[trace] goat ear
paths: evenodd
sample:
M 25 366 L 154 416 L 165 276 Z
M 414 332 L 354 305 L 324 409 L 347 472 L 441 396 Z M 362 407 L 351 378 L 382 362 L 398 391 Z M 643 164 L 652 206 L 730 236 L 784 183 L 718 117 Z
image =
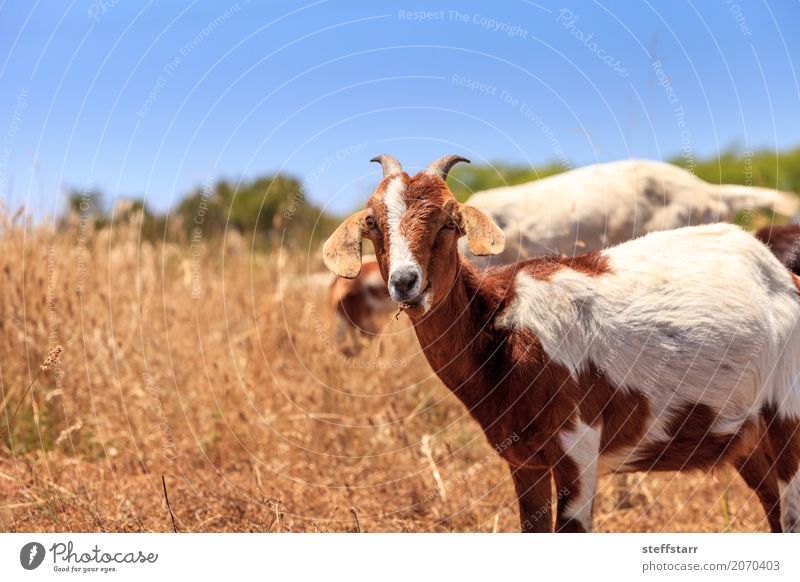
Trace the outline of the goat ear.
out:
M 360 274 L 362 265 L 362 239 L 364 232 L 364 221 L 365 211 L 362 210 L 350 216 L 339 226 L 323 245 L 323 258 L 325 266 L 338 276 L 349 279 L 354 279 Z
M 498 255 L 505 249 L 505 236 L 503 232 L 486 214 L 474 207 L 462 203 L 459 208 L 461 220 L 461 226 L 468 239 L 470 251 L 477 256 Z

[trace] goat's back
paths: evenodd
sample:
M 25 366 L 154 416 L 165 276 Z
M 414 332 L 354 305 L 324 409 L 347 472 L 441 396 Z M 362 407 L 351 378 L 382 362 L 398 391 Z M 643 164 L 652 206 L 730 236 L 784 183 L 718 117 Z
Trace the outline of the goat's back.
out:
M 593 262 L 604 267 L 596 272 L 565 266 L 544 277 L 536 276 L 536 259 L 517 273 L 514 283 L 514 296 L 498 321 L 499 327 L 526 328 L 535 333 L 549 357 L 577 375 L 594 365 L 603 368 L 609 382 L 646 393 L 656 423 L 668 423 L 677 403 L 701 403 L 720 413 L 716 425 L 720 431 L 730 432 L 757 413 L 765 403 L 775 404 L 800 416 L 800 390 L 794 379 L 800 371 L 800 300 L 795 279 L 761 242 L 733 225 L 717 224 L 654 233 L 600 252 Z

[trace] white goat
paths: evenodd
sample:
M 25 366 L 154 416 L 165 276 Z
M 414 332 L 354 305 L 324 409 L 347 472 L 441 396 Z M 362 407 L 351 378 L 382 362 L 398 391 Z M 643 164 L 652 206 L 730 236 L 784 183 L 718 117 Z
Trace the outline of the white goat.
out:
M 474 194 L 466 203 L 483 211 L 505 232 L 506 248 L 502 255 L 492 260 L 492 264 L 507 263 L 529 257 L 555 253 L 569 255 L 598 250 L 651 232 L 707 223 L 731 221 L 739 211 L 750 208 L 764 207 L 788 216 L 798 211 L 798 196 L 765 188 L 734 185 L 717 185 L 708 183 L 685 170 L 664 162 L 645 160 L 626 160 L 592 165 L 521 185 L 491 189 Z M 486 259 L 473 257 L 465 243 L 461 247 L 462 253 L 479 266 L 485 265 Z

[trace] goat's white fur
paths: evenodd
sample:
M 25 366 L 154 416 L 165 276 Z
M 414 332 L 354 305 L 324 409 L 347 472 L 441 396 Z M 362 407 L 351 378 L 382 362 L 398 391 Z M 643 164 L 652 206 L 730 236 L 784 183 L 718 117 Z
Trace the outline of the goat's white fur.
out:
M 383 200 L 387 214 L 387 223 L 389 242 L 389 268 L 390 272 L 408 265 L 412 265 L 418 269 L 419 268 L 409 248 L 407 238 L 400 233 L 400 223 L 407 209 L 404 197 L 406 184 L 401 176 L 397 176 L 388 183 Z
M 575 464 L 579 473 L 580 490 L 577 496 L 570 499 L 565 509 L 564 516 L 570 518 L 578 520 L 587 532 L 592 531 L 592 509 L 596 486 L 598 466 L 598 456 L 597 451 L 599 451 L 602 431 L 600 427 L 592 427 L 578 420 L 573 430 L 559 432 L 559 439 L 565 453 Z
M 784 532 L 800 532 L 800 470 L 792 478 L 788 484 L 778 479 L 781 502 L 781 524 Z

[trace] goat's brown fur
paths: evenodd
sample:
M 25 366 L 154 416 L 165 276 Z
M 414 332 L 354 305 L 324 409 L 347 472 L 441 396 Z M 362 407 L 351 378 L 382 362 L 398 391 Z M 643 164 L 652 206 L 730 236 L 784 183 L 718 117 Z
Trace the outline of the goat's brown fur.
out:
M 800 274 L 800 224 L 788 224 L 786 225 L 771 225 L 763 228 L 756 232 L 755 236 L 769 247 L 778 259 L 790 270 L 796 274 Z

